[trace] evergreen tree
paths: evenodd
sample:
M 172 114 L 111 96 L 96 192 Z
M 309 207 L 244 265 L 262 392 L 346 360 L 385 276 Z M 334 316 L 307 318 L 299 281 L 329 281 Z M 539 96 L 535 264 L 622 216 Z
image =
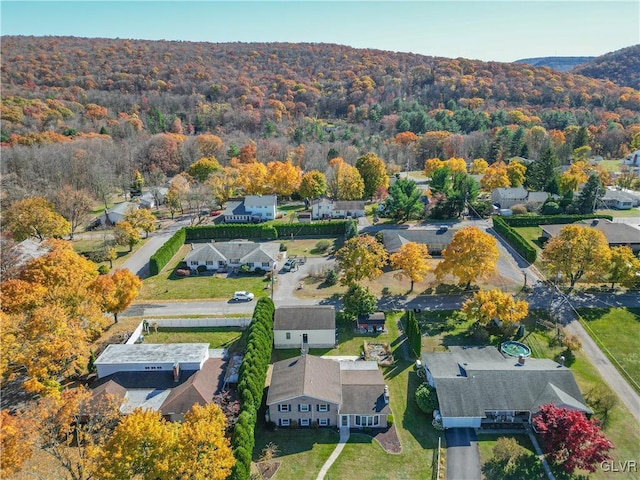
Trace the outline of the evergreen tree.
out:
M 552 184 L 556 176 L 555 169 L 557 165 L 557 157 L 551 145 L 547 144 L 543 149 L 538 160 L 531 163 L 528 168 L 526 174 L 526 185 L 531 189 L 537 191 L 549 191 L 548 188 L 553 186 Z
M 578 195 L 573 204 L 574 211 L 578 214 L 589 214 L 593 213 L 597 206 L 599 201 L 603 197 L 605 192 L 602 186 L 600 178 L 597 174 L 592 174 L 587 181 L 584 187 Z

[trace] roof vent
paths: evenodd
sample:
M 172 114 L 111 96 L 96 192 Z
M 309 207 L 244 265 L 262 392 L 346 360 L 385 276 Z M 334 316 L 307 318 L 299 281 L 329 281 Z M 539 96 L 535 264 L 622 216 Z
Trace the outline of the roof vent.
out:
M 384 398 L 385 404 L 388 404 L 389 402 L 389 390 L 387 385 L 385 385 L 384 390 Z

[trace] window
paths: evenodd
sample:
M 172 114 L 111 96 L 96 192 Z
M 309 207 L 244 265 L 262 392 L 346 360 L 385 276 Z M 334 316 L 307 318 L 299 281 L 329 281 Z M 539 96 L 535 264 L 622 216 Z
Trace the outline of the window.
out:
M 197 261 L 191 261 L 190 263 L 191 265 L 195 265 L 197 266 L 199 262 Z
M 310 419 L 300 419 L 300 426 L 309 426 L 310 424 Z
M 301 412 L 309 412 L 311 409 L 309 404 L 299 404 L 298 407 L 298 411 Z
M 290 332 L 286 332 L 286 340 L 290 340 L 291 338 L 291 334 Z
M 357 426 L 368 427 L 376 426 L 379 424 L 379 420 L 378 416 L 362 416 L 356 415 L 355 418 L 355 425 Z
M 206 261 L 206 263 L 205 261 L 206 265 L 212 265 L 215 263 L 212 261 Z
M 320 426 L 329 426 L 330 424 L 330 419 L 322 419 L 322 418 L 318 420 L 319 427 Z
M 291 410 L 291 406 L 288 404 L 280 404 L 278 407 L 278 411 L 283 412 L 290 412 Z
M 320 412 L 327 412 L 330 410 L 329 405 L 330 404 L 318 404 L 317 407 L 317 411 Z
M 223 261 L 218 261 L 218 265 L 221 267 L 224 267 L 225 266 L 225 262 Z
M 262 262 L 262 267 L 266 267 L 269 268 L 270 266 L 270 262 Z
M 281 419 L 279 420 L 280 426 L 289 426 L 290 424 L 290 419 Z

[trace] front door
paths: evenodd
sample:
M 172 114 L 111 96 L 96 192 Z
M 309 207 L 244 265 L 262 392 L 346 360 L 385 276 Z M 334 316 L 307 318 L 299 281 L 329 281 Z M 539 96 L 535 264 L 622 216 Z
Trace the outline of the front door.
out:
M 308 342 L 308 334 L 303 334 L 303 344 L 307 344 Z
M 349 427 L 349 416 L 347 415 L 342 415 L 341 418 L 341 427 Z

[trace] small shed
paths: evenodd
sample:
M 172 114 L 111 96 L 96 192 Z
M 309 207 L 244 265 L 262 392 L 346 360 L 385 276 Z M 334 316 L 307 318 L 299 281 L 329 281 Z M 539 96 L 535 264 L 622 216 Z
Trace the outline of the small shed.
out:
M 357 320 L 357 326 L 358 330 L 364 333 L 379 333 L 385 331 L 385 317 L 384 312 L 379 311 L 368 315 L 360 315 Z

